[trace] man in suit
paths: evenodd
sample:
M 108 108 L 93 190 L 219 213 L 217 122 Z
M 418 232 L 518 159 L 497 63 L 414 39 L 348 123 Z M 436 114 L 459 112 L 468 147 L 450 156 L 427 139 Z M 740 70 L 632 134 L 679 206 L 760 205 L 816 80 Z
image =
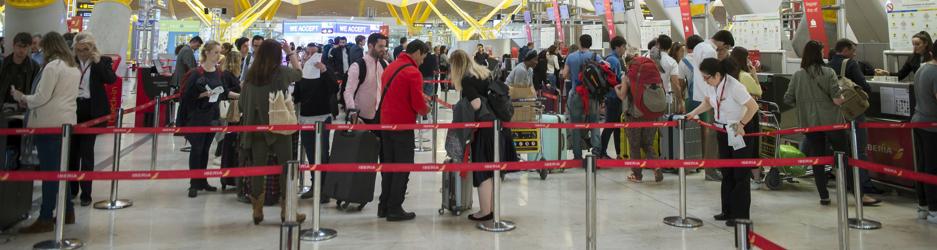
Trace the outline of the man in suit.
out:
M 242 82 L 245 80 L 248 70 L 253 61 L 253 54 L 259 47 L 264 40 L 264 36 L 254 35 L 251 40 L 251 48 L 250 52 L 241 51 L 242 55 L 247 52 L 246 56 L 242 56 L 243 58 L 240 80 Z
M 180 86 L 181 79 L 188 71 L 197 67 L 197 62 L 195 56 L 195 51 L 199 49 L 204 42 L 199 36 L 194 36 L 196 37 L 191 38 L 188 45 L 183 47 L 178 54 L 176 58 L 176 64 L 174 73 L 172 77 L 171 82 L 173 86 Z
M 351 52 L 347 43 L 347 39 L 344 37 L 337 37 L 335 46 L 331 49 L 329 57 L 326 62 L 329 71 L 333 72 L 335 74 L 336 78 L 341 80 L 346 81 L 348 69 L 349 67 L 354 61 L 350 59 Z

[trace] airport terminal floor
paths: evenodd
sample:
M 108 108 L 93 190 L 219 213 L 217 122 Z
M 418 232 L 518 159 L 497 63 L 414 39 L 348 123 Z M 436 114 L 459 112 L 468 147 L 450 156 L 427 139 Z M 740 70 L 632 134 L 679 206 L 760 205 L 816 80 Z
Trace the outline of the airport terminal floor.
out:
M 415 221 L 389 222 L 375 217 L 377 206 L 371 202 L 362 212 L 345 212 L 336 210 L 334 201 L 322 208 L 321 226 L 338 230 L 337 238 L 321 242 L 301 242 L 302 249 L 585 249 L 585 174 L 580 168 L 550 174 L 544 181 L 534 172 L 519 172 L 507 174 L 502 186 L 502 218 L 516 222 L 517 228 L 511 232 L 495 233 L 479 230 L 466 216 L 439 215 L 441 179 L 439 172 L 414 173 L 411 178 L 404 208 L 417 214 Z M 277 205 L 265 208 L 267 219 L 259 225 L 252 225 L 250 204 L 238 202 L 234 191 L 202 192 L 195 198 L 186 197 L 187 179 L 119 182 L 119 197 L 133 200 L 133 207 L 111 211 L 76 206 L 77 224 L 65 226 L 64 236 L 84 240 L 84 249 L 278 249 L 280 228 Z M 627 181 L 628 169 L 604 169 L 597 172 L 597 245 L 599 249 L 734 249 L 734 230 L 711 217 L 719 212 L 719 182 L 704 181 L 702 172 L 688 175 L 688 215 L 703 219 L 704 226 L 694 229 L 681 229 L 662 224 L 662 218 L 678 214 L 677 175 L 666 174 L 663 182 L 638 184 Z M 798 179 L 799 183 L 786 185 L 782 190 L 758 190 L 752 192 L 751 218 L 756 232 L 788 249 L 837 249 L 837 200 L 830 206 L 821 206 L 811 179 Z M 874 196 L 885 201 L 878 206 L 865 208 L 865 216 L 882 222 L 883 228 L 876 230 L 850 230 L 849 241 L 852 249 L 933 249 L 937 244 L 937 226 L 915 218 L 916 199 L 891 194 Z M 122 170 L 145 170 L 149 168 L 151 141 L 149 135 L 126 135 L 123 141 Z M 183 138 L 164 134 L 159 138 L 158 170 L 187 169 L 187 153 L 180 152 Z M 16 235 L 16 228 L 29 224 L 30 219 L 0 236 L 0 249 L 28 249 L 37 242 L 51 238 L 53 234 Z M 112 140 L 110 135 L 98 136 L 96 152 L 97 170 L 102 171 L 110 169 Z M 94 185 L 94 201 L 108 199 L 109 181 L 96 181 Z M 312 200 L 300 200 L 299 211 L 310 215 Z M 430 152 L 416 153 L 416 162 L 430 162 Z M 440 109 L 440 122 L 446 122 L 452 115 L 447 109 Z M 218 178 L 208 180 L 212 186 L 220 186 Z M 445 154 L 440 145 L 438 157 L 442 160 Z M 35 200 L 33 213 L 35 217 L 39 201 Z M 302 228 L 312 227 L 308 218 Z M 376 185 L 375 196 L 380 193 L 380 185 Z

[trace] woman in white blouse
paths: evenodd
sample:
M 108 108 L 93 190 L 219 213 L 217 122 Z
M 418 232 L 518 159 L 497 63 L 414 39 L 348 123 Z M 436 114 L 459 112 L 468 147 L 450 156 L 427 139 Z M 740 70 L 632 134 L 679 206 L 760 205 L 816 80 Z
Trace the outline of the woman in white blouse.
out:
M 708 86 L 704 88 L 704 100 L 700 106 L 686 115 L 687 119 L 696 119 L 698 115 L 713 109 L 716 125 L 726 129 L 728 133 L 720 133 L 717 137 L 719 154 L 721 159 L 755 158 L 757 151 L 755 137 L 742 137 L 747 133 L 757 132 L 759 128 L 754 116 L 758 110 L 757 104 L 742 84 L 736 79 L 726 73 L 734 66 L 731 61 L 721 61 L 713 58 L 709 58 L 702 61 L 699 66 L 702 77 Z M 719 170 L 723 174 L 721 193 L 722 213 L 714 216 L 715 220 L 725 220 L 727 226 L 735 226 L 735 219 L 749 219 L 751 198 L 750 188 L 751 170 L 747 168 L 723 168 Z
M 557 78 L 556 73 L 560 68 L 558 61 L 558 53 L 556 45 L 551 45 L 547 50 L 546 59 L 547 57 L 547 79 L 552 86 L 556 86 Z
M 23 106 L 29 109 L 28 121 L 26 127 L 33 128 L 60 127 L 64 124 L 75 124 L 77 120 L 77 106 L 76 102 L 79 92 L 79 80 L 81 76 L 75 57 L 62 36 L 55 32 L 50 32 L 41 39 L 40 46 L 45 64 L 40 79 L 34 88 L 34 94 L 27 95 L 14 88 L 10 90 L 12 97 Z M 56 198 L 59 191 L 70 193 L 65 190 L 58 190 L 58 185 L 56 181 L 42 181 L 42 201 L 38 218 L 31 226 L 21 229 L 19 233 L 28 234 L 51 232 L 54 226 L 53 211 L 56 205 Z M 59 171 L 61 157 L 62 139 L 60 135 L 35 135 L 35 144 L 37 148 L 41 171 Z M 65 224 L 75 224 L 75 215 L 73 205 L 69 196 L 66 200 Z

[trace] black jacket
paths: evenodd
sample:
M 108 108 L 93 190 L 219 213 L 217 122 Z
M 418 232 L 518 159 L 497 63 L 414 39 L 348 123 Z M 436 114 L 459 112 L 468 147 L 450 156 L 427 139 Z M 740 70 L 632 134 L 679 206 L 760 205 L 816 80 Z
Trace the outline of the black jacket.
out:
M 13 86 L 24 93 L 28 94 L 32 94 L 32 84 L 35 78 L 38 77 L 41 67 L 39 64 L 32 60 L 27 56 L 24 60 L 22 67 L 15 67 L 12 53 L 4 59 L 2 64 L 0 64 L 0 104 L 7 102 L 15 103 L 14 99 L 9 95 L 11 86 Z
M 105 85 L 114 84 L 117 80 L 117 76 L 113 69 L 113 62 L 111 58 L 103 55 L 97 63 L 92 63 L 86 74 L 90 74 L 88 86 L 89 86 L 91 106 L 86 108 L 90 108 L 90 111 L 77 110 L 79 114 L 90 114 L 90 117 L 78 117 L 78 122 L 82 122 L 110 114 L 111 110 L 110 102 L 105 89 Z M 76 58 L 76 62 L 80 65 L 80 61 Z
M 896 73 L 891 73 L 892 76 L 898 76 L 899 80 L 903 80 L 909 76 L 913 75 L 920 67 L 921 64 L 930 60 L 924 58 L 919 54 L 915 54 L 908 60 L 907 60 L 900 70 Z
M 424 78 L 430 77 L 434 76 L 434 74 L 439 68 L 438 62 L 438 58 L 436 54 L 430 54 L 425 57 L 423 63 L 419 67 L 421 73 Z
M 393 57 L 394 59 L 398 58 L 400 54 L 404 51 L 404 49 L 403 45 L 398 45 L 400 46 L 395 47 L 393 51 Z
M 871 87 L 867 82 L 862 72 L 859 64 L 857 60 L 850 59 L 846 66 L 845 77 L 853 81 L 857 85 L 861 87 L 867 93 L 871 93 Z M 845 59 L 843 56 L 833 54 L 830 58 L 829 65 L 836 73 L 838 77 L 841 71 L 842 63 Z
M 303 79 L 295 84 L 293 94 L 294 102 L 300 105 L 299 116 L 316 116 L 328 114 L 337 115 L 338 109 L 336 100 L 339 90 L 339 86 L 331 75 L 322 73 L 322 77 L 315 79 Z
M 330 54 L 326 63 L 328 71 L 338 75 L 340 77 L 337 79 L 344 79 L 344 77 L 347 72 L 343 66 L 343 50 L 349 57 L 349 68 L 354 61 L 351 58 L 352 53 L 347 45 L 341 48 L 337 47 L 333 47 L 330 51 Z

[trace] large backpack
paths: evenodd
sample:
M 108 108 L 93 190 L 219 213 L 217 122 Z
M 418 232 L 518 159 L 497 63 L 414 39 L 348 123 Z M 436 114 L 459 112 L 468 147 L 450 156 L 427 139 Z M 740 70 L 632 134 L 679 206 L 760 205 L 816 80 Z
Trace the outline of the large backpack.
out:
M 864 114 L 870 105 L 869 100 L 869 95 L 861 87 L 857 85 L 850 79 L 845 76 L 846 71 L 849 60 L 845 59 L 842 63 L 840 69 L 838 81 L 838 85 L 840 89 L 840 94 L 845 101 L 839 106 L 841 112 L 846 119 L 851 121 L 856 119 L 860 115 Z
M 639 118 L 655 118 L 660 116 L 667 108 L 666 97 L 662 84 L 662 80 L 657 68 L 657 64 L 651 59 L 646 57 L 635 57 L 633 63 L 628 69 L 628 76 L 631 83 L 629 87 L 629 104 L 634 106 L 628 110 L 632 117 Z
M 487 103 L 491 109 L 491 111 L 498 120 L 510 122 L 512 117 L 513 117 L 514 111 L 513 103 L 509 94 L 510 90 L 507 85 L 492 78 L 488 82 Z
M 603 100 L 606 95 L 610 92 L 612 88 L 618 84 L 617 74 L 614 73 L 606 62 L 599 60 L 597 56 L 593 53 L 593 57 L 585 60 L 580 69 L 579 79 L 581 84 L 584 86 L 589 94 L 590 99 L 597 100 Z

